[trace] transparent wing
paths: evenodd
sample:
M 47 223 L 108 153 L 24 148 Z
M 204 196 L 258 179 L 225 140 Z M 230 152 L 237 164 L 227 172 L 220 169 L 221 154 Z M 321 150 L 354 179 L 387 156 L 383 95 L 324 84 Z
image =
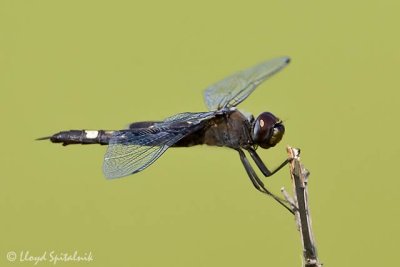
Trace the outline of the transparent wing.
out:
M 170 126 L 177 123 L 187 122 L 189 124 L 197 124 L 205 120 L 207 120 L 214 117 L 215 116 L 215 112 L 211 111 L 209 112 L 190 112 L 180 113 L 167 118 L 162 122 L 156 125 L 163 126 Z
M 136 173 L 144 169 L 153 163 L 157 159 L 172 145 L 181 139 L 184 135 L 184 133 L 164 131 L 160 129 L 150 131 L 147 128 L 146 130 L 132 131 L 124 131 L 116 132 L 111 139 L 104 159 L 103 170 L 104 173 L 107 178 L 116 178 L 125 176 Z
M 257 86 L 283 68 L 291 61 L 288 57 L 280 57 L 265 62 L 237 73 L 227 78 L 208 87 L 204 92 L 204 100 L 209 110 L 218 110 L 227 107 L 232 107 L 236 106 L 249 96 L 254 91 Z
M 202 126 L 201 122 L 206 119 L 210 118 L 214 116 L 214 112 L 204 112 L 202 113 L 182 113 L 168 118 L 162 122 L 155 124 L 151 127 L 143 129 L 135 129 L 116 131 L 111 138 L 109 144 L 108 149 L 105 155 L 103 166 L 104 175 L 108 178 L 116 178 L 125 176 L 139 172 L 151 165 L 155 161 L 170 147 L 187 135 Z

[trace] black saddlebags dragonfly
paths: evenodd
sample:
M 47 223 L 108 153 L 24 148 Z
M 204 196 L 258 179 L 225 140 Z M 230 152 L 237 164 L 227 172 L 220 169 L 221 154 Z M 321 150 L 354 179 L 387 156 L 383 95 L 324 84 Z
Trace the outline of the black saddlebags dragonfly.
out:
M 228 147 L 237 151 L 248 175 L 255 188 L 263 193 L 271 196 L 281 204 L 291 211 L 285 204 L 283 200 L 277 197 L 266 188 L 253 169 L 244 152 L 247 151 L 264 176 L 271 176 L 287 164 L 290 160 L 286 160 L 275 169 L 270 171 L 263 162 L 256 152 L 258 146 L 267 149 L 274 146 L 282 139 L 285 129 L 281 120 L 270 112 L 261 113 L 256 119 L 251 115 L 246 115 L 238 110 L 236 106 L 246 99 L 261 83 L 285 67 L 291 60 L 287 57 L 280 57 L 265 62 L 237 73 L 208 87 L 204 92 L 204 99 L 209 111 L 205 112 L 190 112 L 180 113 L 160 121 L 149 121 L 130 123 L 129 128 L 120 130 L 76 130 L 62 131 L 51 136 L 37 139 L 40 140 L 50 139 L 51 142 L 65 145 L 78 144 L 94 144 L 109 145 L 104 158 L 103 171 L 106 178 L 117 178 L 137 173 L 145 169 L 153 163 L 170 147 L 188 147 L 203 144 L 213 146 Z

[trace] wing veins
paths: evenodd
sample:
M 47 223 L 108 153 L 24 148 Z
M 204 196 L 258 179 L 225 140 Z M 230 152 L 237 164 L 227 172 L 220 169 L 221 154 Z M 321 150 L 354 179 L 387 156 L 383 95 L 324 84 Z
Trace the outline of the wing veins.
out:
M 270 60 L 229 76 L 223 80 L 212 85 L 207 88 L 204 93 L 204 99 L 209 110 L 218 110 L 222 108 L 228 108 L 236 106 L 242 102 L 254 91 L 256 87 L 282 69 L 289 63 L 290 59 L 286 57 L 281 57 Z

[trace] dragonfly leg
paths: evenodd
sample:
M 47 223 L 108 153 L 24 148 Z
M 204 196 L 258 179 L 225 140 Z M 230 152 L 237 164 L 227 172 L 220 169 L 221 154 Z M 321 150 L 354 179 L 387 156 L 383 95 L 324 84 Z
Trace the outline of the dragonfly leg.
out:
M 287 159 L 283 162 L 275 169 L 272 171 L 270 171 L 259 156 L 253 148 L 248 148 L 250 149 L 247 149 L 251 156 L 254 161 L 258 167 L 265 177 L 267 177 L 271 176 L 277 172 L 281 169 L 291 161 L 291 159 Z
M 270 196 L 289 211 L 293 214 L 295 214 L 294 213 L 291 208 L 287 206 L 284 202 L 284 200 L 278 197 L 271 192 L 265 187 L 263 183 L 258 177 L 247 158 L 243 150 L 239 149 L 237 151 L 239 152 L 240 158 L 245 169 L 251 181 L 256 189 L 261 192 Z

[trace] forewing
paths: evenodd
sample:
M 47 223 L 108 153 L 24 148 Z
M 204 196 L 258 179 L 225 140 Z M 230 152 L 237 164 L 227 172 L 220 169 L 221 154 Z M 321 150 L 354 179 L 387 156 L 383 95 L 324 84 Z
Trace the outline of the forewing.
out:
M 213 112 L 205 112 L 203 113 L 182 113 L 168 118 L 161 123 L 157 123 L 148 128 L 125 130 L 115 132 L 110 140 L 108 148 L 104 158 L 103 169 L 104 175 L 108 178 L 118 178 L 139 172 L 151 165 L 155 161 L 171 146 L 190 133 L 196 130 L 201 126 L 200 122 L 205 119 L 209 118 L 213 116 Z
M 187 123 L 192 125 L 196 125 L 200 123 L 205 120 L 207 120 L 214 117 L 215 116 L 215 112 L 211 111 L 212 112 L 189 112 L 181 113 L 165 118 L 163 122 L 156 124 L 160 126 L 164 126 L 168 127 L 173 125 L 177 123 L 187 122 Z
M 225 107 L 232 107 L 236 106 L 244 100 L 254 91 L 257 86 L 283 68 L 291 61 L 288 57 L 280 57 L 267 61 L 255 66 L 242 71 L 230 76 L 225 79 L 210 86 L 204 91 L 204 100 L 209 110 L 218 110 Z

